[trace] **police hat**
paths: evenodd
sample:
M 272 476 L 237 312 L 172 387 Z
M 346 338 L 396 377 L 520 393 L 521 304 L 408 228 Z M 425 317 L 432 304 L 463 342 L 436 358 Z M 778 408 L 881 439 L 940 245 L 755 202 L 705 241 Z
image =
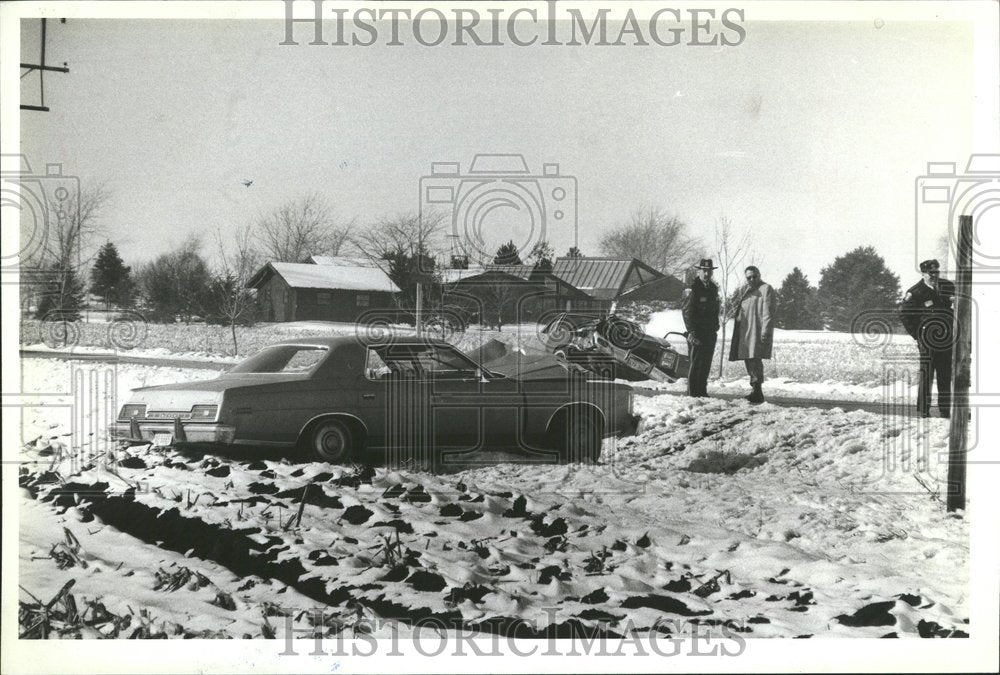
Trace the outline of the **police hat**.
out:
M 936 259 L 929 259 L 919 263 L 919 268 L 921 273 L 933 271 L 939 271 L 940 267 L 939 261 Z

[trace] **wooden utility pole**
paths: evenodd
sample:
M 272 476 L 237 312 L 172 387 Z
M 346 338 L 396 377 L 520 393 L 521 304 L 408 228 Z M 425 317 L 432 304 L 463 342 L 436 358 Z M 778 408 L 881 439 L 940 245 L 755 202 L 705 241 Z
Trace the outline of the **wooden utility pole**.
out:
M 49 108 L 45 106 L 44 93 L 44 73 L 49 72 L 68 73 L 69 70 L 65 61 L 62 67 L 46 65 L 47 19 L 41 18 L 40 61 L 38 64 L 26 63 L 20 63 L 20 68 L 27 70 L 21 77 L 32 71 L 38 71 L 39 77 L 40 105 L 21 104 L 19 109 L 33 111 L 48 112 Z M 65 23 L 65 19 L 61 19 L 61 23 Z
M 422 305 L 423 303 L 422 283 L 418 282 L 416 285 L 416 296 L 415 319 L 415 324 L 416 334 L 418 337 L 422 336 Z
M 947 511 L 952 512 L 966 509 L 966 470 L 969 416 L 969 391 L 971 380 L 971 310 L 973 217 L 964 215 L 959 218 L 959 234 L 957 244 L 957 266 L 953 332 L 954 340 L 952 366 L 952 405 L 950 418 L 949 455 L 947 482 Z

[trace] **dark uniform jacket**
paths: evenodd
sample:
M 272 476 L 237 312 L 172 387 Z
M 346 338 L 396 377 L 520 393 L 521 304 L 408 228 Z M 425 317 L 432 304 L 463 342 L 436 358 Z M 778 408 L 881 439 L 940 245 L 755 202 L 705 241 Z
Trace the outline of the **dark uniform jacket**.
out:
M 906 291 L 901 307 L 901 320 L 906 331 L 923 347 L 933 349 L 949 349 L 952 344 L 953 320 L 953 305 L 955 293 L 954 283 L 946 279 L 939 279 L 937 291 L 930 287 L 922 280 Z
M 690 287 L 685 293 L 682 308 L 682 313 L 686 329 L 690 333 L 697 337 L 707 337 L 716 335 L 719 329 L 720 298 L 718 286 L 712 282 L 705 283 L 699 278 L 695 278 Z

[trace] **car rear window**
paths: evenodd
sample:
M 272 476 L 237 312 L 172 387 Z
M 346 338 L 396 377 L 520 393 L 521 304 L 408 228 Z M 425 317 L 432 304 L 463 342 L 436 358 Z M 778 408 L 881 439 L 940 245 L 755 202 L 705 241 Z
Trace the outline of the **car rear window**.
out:
M 233 373 L 272 373 L 301 374 L 308 373 L 324 359 L 328 351 L 327 347 L 308 345 L 279 345 L 265 348 L 233 368 L 228 372 Z

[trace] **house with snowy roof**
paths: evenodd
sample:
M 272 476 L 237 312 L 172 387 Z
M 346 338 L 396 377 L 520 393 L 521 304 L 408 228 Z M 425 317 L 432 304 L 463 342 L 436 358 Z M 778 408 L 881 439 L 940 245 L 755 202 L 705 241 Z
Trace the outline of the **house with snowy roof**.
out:
M 269 262 L 249 279 L 247 287 L 256 290 L 259 311 L 263 320 L 279 322 L 315 320 L 353 322 L 370 310 L 395 307 L 393 295 L 401 290 L 384 271 L 365 259 L 333 256 L 313 256 L 305 263 Z

